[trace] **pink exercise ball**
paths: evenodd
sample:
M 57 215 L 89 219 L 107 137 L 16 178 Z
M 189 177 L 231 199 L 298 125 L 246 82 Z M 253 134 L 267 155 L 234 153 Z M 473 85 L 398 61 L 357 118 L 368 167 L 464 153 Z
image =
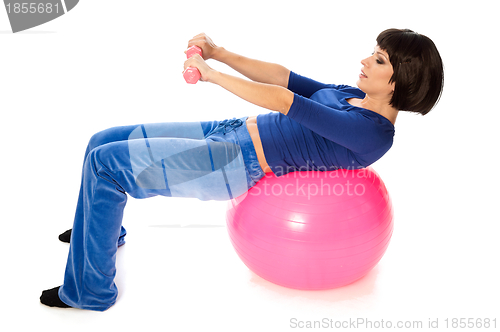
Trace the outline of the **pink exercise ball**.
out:
M 290 288 L 306 290 L 320 290 L 340 287 L 351 283 L 363 277 L 380 261 L 388 246 L 393 230 L 393 209 L 387 189 L 379 176 L 372 168 L 350 170 L 293 172 L 277 178 L 273 173 L 269 173 L 245 194 L 229 201 L 226 213 L 226 217 L 230 239 L 238 255 L 247 267 L 261 277 L 273 283 Z

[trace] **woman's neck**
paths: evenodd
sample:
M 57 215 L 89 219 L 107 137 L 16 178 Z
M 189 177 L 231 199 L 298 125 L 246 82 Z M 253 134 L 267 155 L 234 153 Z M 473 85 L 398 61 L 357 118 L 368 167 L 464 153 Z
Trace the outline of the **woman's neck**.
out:
M 379 114 L 386 118 L 394 125 L 396 121 L 399 111 L 390 105 L 388 100 L 379 100 L 372 98 L 371 99 L 367 94 L 364 99 L 360 99 L 354 98 L 347 100 L 351 105 L 367 109 Z

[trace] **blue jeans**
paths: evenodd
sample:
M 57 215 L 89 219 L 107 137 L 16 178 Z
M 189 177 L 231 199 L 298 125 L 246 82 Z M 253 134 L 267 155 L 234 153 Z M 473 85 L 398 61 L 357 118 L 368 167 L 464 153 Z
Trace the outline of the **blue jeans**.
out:
M 122 226 L 122 217 L 128 194 L 135 198 L 146 198 L 158 195 L 170 197 L 191 197 L 203 200 L 228 200 L 244 194 L 264 176 L 256 155 L 253 143 L 247 129 L 244 118 L 223 121 L 163 123 L 110 128 L 96 134 L 90 139 L 85 155 L 79 196 L 70 243 L 70 247 L 63 285 L 59 288 L 59 297 L 66 304 L 75 308 L 103 311 L 115 304 L 118 292 L 114 280 L 117 248 L 124 243 L 125 230 Z

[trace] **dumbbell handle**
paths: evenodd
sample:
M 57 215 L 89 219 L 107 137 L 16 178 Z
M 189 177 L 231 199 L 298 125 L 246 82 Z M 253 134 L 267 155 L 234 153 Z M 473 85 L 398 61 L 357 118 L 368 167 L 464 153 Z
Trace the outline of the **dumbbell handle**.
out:
M 184 71 L 183 76 L 187 83 L 191 84 L 195 84 L 200 79 L 201 75 L 198 69 L 194 67 L 189 67 Z M 198 55 L 202 56 L 202 49 L 197 46 L 193 45 L 186 51 L 187 58 L 191 57 L 195 54 L 200 54 Z

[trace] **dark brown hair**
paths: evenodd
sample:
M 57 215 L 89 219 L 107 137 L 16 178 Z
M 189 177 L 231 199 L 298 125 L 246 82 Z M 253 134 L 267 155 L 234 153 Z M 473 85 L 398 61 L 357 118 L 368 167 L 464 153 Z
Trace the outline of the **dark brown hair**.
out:
M 394 71 L 389 83 L 395 82 L 395 89 L 389 105 L 399 110 L 419 113 L 423 115 L 427 114 L 438 102 L 442 93 L 444 81 L 444 73 L 442 60 L 438 51 L 432 40 L 425 36 L 414 32 L 408 29 L 389 29 L 382 32 L 377 38 L 377 43 L 380 48 L 387 52 Z

